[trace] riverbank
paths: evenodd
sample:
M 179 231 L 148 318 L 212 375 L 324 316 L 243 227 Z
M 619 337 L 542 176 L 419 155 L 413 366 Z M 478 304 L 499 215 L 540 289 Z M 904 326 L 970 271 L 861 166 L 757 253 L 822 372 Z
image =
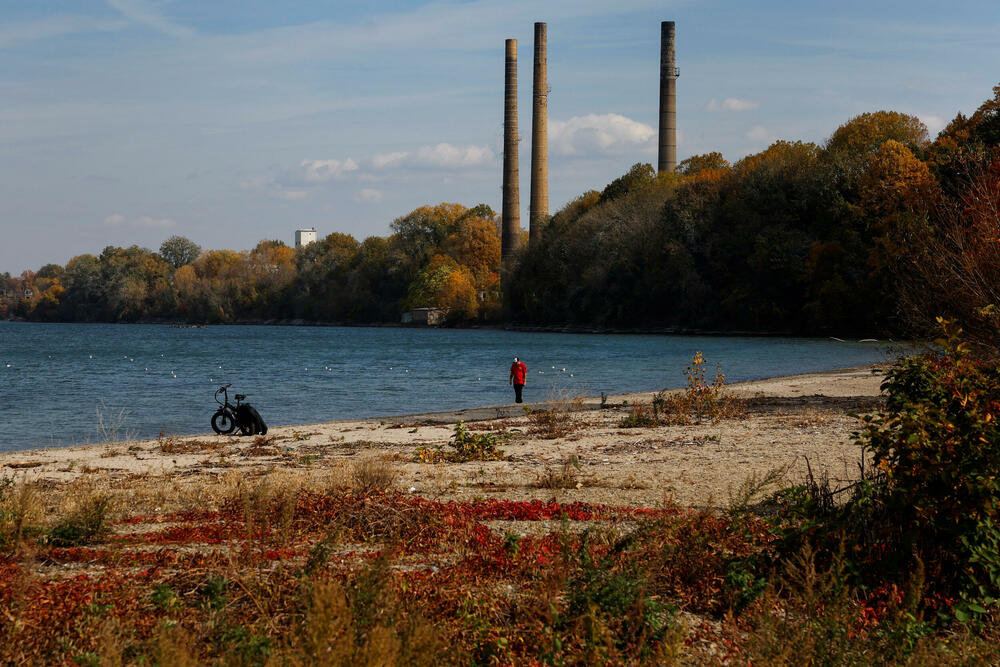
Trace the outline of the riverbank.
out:
M 878 407 L 881 376 L 872 366 L 731 384 L 725 418 L 631 427 L 659 396 L 649 393 L 602 397 L 572 397 L 545 404 L 491 406 L 445 412 L 284 426 L 256 438 L 204 435 L 0 453 L 0 550 L 0 599 L 6 600 L 0 661 L 123 664 L 122 655 L 183 656 L 170 664 L 246 663 L 246 656 L 307 656 L 294 664 L 420 664 L 404 651 L 445 664 L 483 662 L 484 651 L 504 656 L 503 664 L 532 664 L 557 639 L 574 655 L 583 630 L 565 627 L 553 613 L 568 614 L 578 590 L 592 591 L 601 601 L 640 598 L 651 627 L 664 630 L 643 640 L 658 648 L 656 664 L 728 664 L 743 644 L 785 647 L 786 637 L 746 631 L 758 610 L 732 617 L 732 563 L 762 553 L 769 540 L 762 518 L 716 510 L 749 506 L 776 488 L 814 476 L 840 486 L 856 478 L 861 451 L 851 438 L 860 414 Z M 494 438 L 501 453 L 463 462 L 447 458 L 460 420 L 467 437 Z M 367 614 L 392 618 L 392 632 L 422 632 L 393 644 Z M 378 659 L 357 659 L 341 636 L 354 637 Z M 632 619 L 633 602 L 614 602 L 616 617 Z M 386 661 L 377 650 L 405 657 Z
M 605 397 L 571 397 L 548 403 L 489 406 L 454 411 L 276 427 L 265 438 L 201 435 L 0 453 L 0 477 L 39 481 L 58 488 L 83 481 L 102 487 L 121 489 L 212 486 L 228 476 L 256 479 L 282 473 L 304 484 L 321 484 L 332 475 L 349 475 L 362 462 L 388 467 L 397 487 L 412 494 L 443 500 L 469 500 L 474 498 L 537 499 L 657 508 L 667 499 L 686 507 L 723 506 L 748 478 L 778 472 L 786 483 L 801 481 L 809 471 L 839 484 L 855 479 L 861 452 L 849 436 L 859 425 L 851 415 L 877 406 L 881 376 L 872 366 L 731 384 L 727 390 L 745 404 L 745 415 L 738 419 L 704 420 L 685 425 L 623 428 L 623 419 L 638 405 L 651 404 L 653 392 Z M 418 448 L 446 450 L 459 420 L 471 431 L 500 434 L 505 460 L 430 464 L 416 461 Z M 541 424 L 537 415 L 548 409 L 556 424 Z
M 157 325 L 185 328 L 203 328 L 211 326 L 258 326 L 331 328 L 329 327 L 411 329 L 494 330 L 528 333 L 553 333 L 603 335 L 633 335 L 702 336 L 723 337 L 728 336 L 751 337 L 809 337 L 834 340 L 840 342 L 847 340 L 858 340 L 866 342 L 881 342 L 888 345 L 913 344 L 869 332 L 826 330 L 821 331 L 716 329 L 706 329 L 677 326 L 651 327 L 628 327 L 566 323 L 558 324 L 532 324 L 519 322 L 477 321 L 448 322 L 431 326 L 419 323 L 387 322 L 326 321 L 301 319 L 247 318 L 221 322 L 191 322 L 184 320 L 154 318 L 131 321 L 78 321 L 72 323 L 87 324 Z M 20 317 L 0 318 L 0 322 L 53 323 L 48 321 L 27 319 Z

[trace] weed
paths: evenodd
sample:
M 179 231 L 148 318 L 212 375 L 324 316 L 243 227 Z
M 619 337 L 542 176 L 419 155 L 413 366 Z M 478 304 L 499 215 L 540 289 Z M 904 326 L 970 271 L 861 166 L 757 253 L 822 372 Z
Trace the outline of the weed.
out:
M 446 452 L 441 447 L 431 448 L 423 447 L 417 448 L 413 461 L 428 463 L 434 463 L 442 461 L 458 462 L 477 461 L 495 461 L 504 459 L 504 452 L 497 446 L 509 438 L 509 434 L 505 432 L 498 433 L 488 432 L 475 433 L 468 430 L 461 420 L 455 426 L 453 435 L 449 443 L 453 450 Z
M 178 595 L 171 587 L 163 583 L 154 586 L 153 592 L 150 595 L 150 601 L 158 608 L 164 611 L 170 612 L 180 608 L 182 604 Z
M 670 393 L 663 391 L 654 394 L 649 408 L 635 404 L 629 414 L 620 420 L 619 426 L 623 428 L 649 427 L 659 425 L 686 425 L 695 420 L 706 418 L 717 420 L 722 419 L 743 418 L 746 413 L 744 402 L 727 392 L 724 374 L 718 364 L 715 375 L 710 382 L 706 376 L 706 362 L 700 350 L 694 354 L 690 363 L 684 371 L 687 386 L 684 390 Z
M 398 471 L 386 461 L 375 458 L 366 458 L 353 463 L 351 475 L 354 488 L 363 493 L 380 492 L 389 490 L 394 484 L 398 476 Z
M 48 540 L 51 545 L 59 547 L 71 547 L 91 543 L 105 536 L 110 530 L 108 513 L 110 501 L 110 497 L 96 494 L 87 494 L 77 501 L 76 507 L 58 521 L 49 531 Z
M 579 480 L 580 463 L 577 455 L 571 455 L 556 469 L 546 466 L 544 472 L 538 475 L 534 485 L 539 488 L 556 489 L 579 488 L 583 485 Z
M 14 484 L 13 477 L 0 478 L 0 553 L 14 551 L 20 546 L 25 538 L 37 533 L 40 529 L 37 524 L 40 519 L 42 512 L 34 485 L 28 483 Z
M 224 450 L 226 443 L 222 441 L 184 440 L 175 437 L 157 438 L 157 447 L 161 452 L 169 454 L 186 454 L 195 453 L 218 452 Z
M 756 471 L 751 472 L 734 492 L 730 490 L 729 502 L 727 510 L 730 514 L 737 515 L 749 511 L 753 502 L 761 497 L 764 492 L 782 483 L 788 470 L 788 465 L 772 469 L 760 476 Z
M 657 426 L 660 422 L 655 416 L 650 414 L 648 409 L 640 403 L 633 406 L 629 413 L 621 418 L 618 423 L 618 427 L 623 428 L 643 428 Z
M 564 437 L 581 427 L 566 410 L 557 408 L 547 409 L 535 409 L 525 406 L 524 410 L 528 417 L 529 433 L 544 439 L 554 439 Z
M 108 406 L 102 399 L 96 404 L 97 432 L 98 441 L 105 443 L 130 441 L 136 439 L 137 431 L 127 426 L 129 414 L 128 409 L 124 407 L 117 410 Z
M 235 625 L 222 624 L 217 629 L 217 633 L 213 642 L 215 650 L 222 656 L 224 664 L 243 665 L 250 667 L 262 666 L 268 663 L 268 659 L 272 653 L 275 642 L 273 638 L 256 634 L 241 625 Z
M 198 589 L 198 593 L 201 598 L 201 604 L 205 607 L 211 609 L 220 609 L 225 606 L 227 599 L 227 591 L 229 583 L 223 576 L 210 576 Z

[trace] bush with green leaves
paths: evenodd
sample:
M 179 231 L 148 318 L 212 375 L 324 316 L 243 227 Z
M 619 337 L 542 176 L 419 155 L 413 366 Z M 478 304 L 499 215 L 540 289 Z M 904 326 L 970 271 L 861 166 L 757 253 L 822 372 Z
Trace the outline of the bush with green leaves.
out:
M 942 351 L 902 359 L 893 366 L 882 385 L 888 399 L 883 413 L 867 417 L 859 440 L 872 455 L 875 468 L 885 477 L 884 512 L 892 518 L 891 545 L 899 554 L 917 554 L 927 565 L 934 581 L 947 586 L 965 601 L 955 608 L 960 618 L 998 601 L 1000 592 L 1000 499 L 1000 367 L 975 359 L 969 346 L 960 339 L 961 330 L 943 321 L 944 336 L 937 341 Z
M 1000 367 L 977 358 L 952 323 L 941 321 L 944 334 L 937 342 L 938 351 L 902 358 L 890 368 L 881 386 L 887 401 L 880 413 L 863 417 L 863 427 L 855 437 L 872 463 L 863 478 L 851 487 L 845 502 L 832 502 L 838 491 L 802 488 L 782 514 L 789 525 L 782 551 L 787 554 L 809 541 L 833 554 L 843 547 L 847 571 L 862 588 L 886 581 L 910 587 L 907 572 L 920 570 L 921 597 L 928 603 L 925 612 L 936 608 L 943 617 L 970 621 L 1000 600 Z
M 58 521 L 50 530 L 48 540 L 52 546 L 61 547 L 72 547 L 90 543 L 99 540 L 110 532 L 109 513 L 110 497 L 94 495 L 82 499 L 76 508 Z
M 434 463 L 442 461 L 456 462 L 477 461 L 498 461 L 504 459 L 504 451 L 498 448 L 502 442 L 509 438 L 509 434 L 489 432 L 475 433 L 468 430 L 461 420 L 455 426 L 453 435 L 449 444 L 453 450 L 446 452 L 439 446 L 434 448 L 424 447 L 417 448 L 413 461 L 428 463 Z

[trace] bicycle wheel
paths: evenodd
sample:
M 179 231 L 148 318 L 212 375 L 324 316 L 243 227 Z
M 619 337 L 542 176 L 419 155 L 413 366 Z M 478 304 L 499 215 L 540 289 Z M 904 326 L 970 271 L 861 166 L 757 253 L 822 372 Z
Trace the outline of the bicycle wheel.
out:
M 226 435 L 230 434 L 235 430 L 237 425 L 234 417 L 230 411 L 224 409 L 220 409 L 212 416 L 211 421 L 212 428 L 217 434 Z

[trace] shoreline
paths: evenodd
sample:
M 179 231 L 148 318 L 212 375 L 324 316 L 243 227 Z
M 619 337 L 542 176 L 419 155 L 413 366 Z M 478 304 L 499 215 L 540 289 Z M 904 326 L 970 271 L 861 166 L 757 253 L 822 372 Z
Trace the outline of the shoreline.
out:
M 184 328 L 195 328 L 241 326 L 308 327 L 327 328 L 339 327 L 348 328 L 388 328 L 442 330 L 494 330 L 527 333 L 557 333 L 599 335 L 650 335 L 763 338 L 778 337 L 819 339 L 843 342 L 876 342 L 888 345 L 910 345 L 913 341 L 897 340 L 891 337 L 875 338 L 881 334 L 835 331 L 815 332 L 731 330 L 686 328 L 679 326 L 649 327 L 622 327 L 603 325 L 563 324 L 491 323 L 465 322 L 431 326 L 419 324 L 396 322 L 329 322 L 298 319 L 259 319 L 212 323 L 195 323 L 177 320 L 155 320 L 100 322 L 52 322 L 19 318 L 7 318 L 0 321 L 31 324 L 77 324 L 148 325 Z
M 875 367 L 867 366 L 733 383 L 726 390 L 744 399 L 749 409 L 745 418 L 624 429 L 621 423 L 635 405 L 649 405 L 656 391 L 609 396 L 603 410 L 600 397 L 574 398 L 564 401 L 486 406 L 458 410 L 277 426 L 262 438 L 205 434 L 77 445 L 0 453 L 0 476 L 61 486 L 83 483 L 112 489 L 165 484 L 180 487 L 217 484 L 233 475 L 259 480 L 275 475 L 290 475 L 304 484 L 346 474 L 365 461 L 380 461 L 394 468 L 400 490 L 448 501 L 491 496 L 507 499 L 551 499 L 643 507 L 659 507 L 667 497 L 685 507 L 716 507 L 748 477 L 780 468 L 789 480 L 800 480 L 808 469 L 838 482 L 853 482 L 861 452 L 849 437 L 860 423 L 850 413 L 870 411 L 878 404 L 881 376 Z M 462 420 L 469 431 L 501 433 L 505 460 L 427 464 L 416 459 L 418 448 L 447 450 L 457 422 Z M 543 433 L 523 408 L 552 409 L 565 427 L 559 434 Z M 565 488 L 552 488 L 544 481 L 560 470 L 578 481 Z
M 297 429 L 330 425 L 372 422 L 398 423 L 408 421 L 418 421 L 440 424 L 453 424 L 459 421 L 480 421 L 497 418 L 501 412 L 522 411 L 526 408 L 543 410 L 563 406 L 569 402 L 575 402 L 577 410 L 600 410 L 601 396 L 577 396 L 567 399 L 487 405 L 447 410 L 411 413 L 389 414 L 269 426 L 269 433 L 282 429 Z M 738 393 L 764 383 L 803 381 L 821 381 L 832 375 L 874 369 L 876 364 L 781 376 L 770 376 L 726 384 L 727 389 Z M 639 401 L 650 402 L 653 396 L 661 391 L 671 394 L 683 391 L 683 387 L 648 390 L 604 396 L 609 405 L 627 405 Z M 4 465 L 3 456 L 21 453 L 41 452 L 56 449 L 97 447 L 109 444 L 105 442 L 86 442 L 37 446 L 0 452 L 0 469 Z M 218 437 L 214 432 L 163 435 L 172 438 Z M 141 437 L 123 442 L 149 443 L 160 439 L 151 437 Z

